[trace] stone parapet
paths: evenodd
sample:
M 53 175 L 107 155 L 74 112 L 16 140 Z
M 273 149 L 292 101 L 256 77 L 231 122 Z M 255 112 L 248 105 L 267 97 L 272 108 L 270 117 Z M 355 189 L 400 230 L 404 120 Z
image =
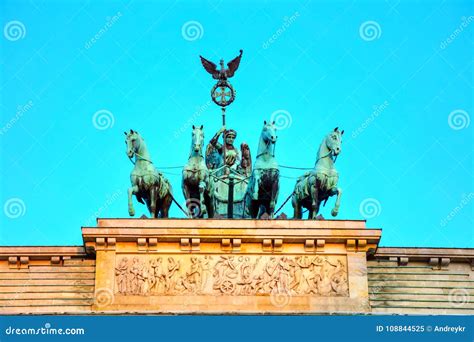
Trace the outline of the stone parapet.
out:
M 273 313 L 286 313 L 369 312 L 366 254 L 375 252 L 381 235 L 381 229 L 366 229 L 364 221 L 244 220 L 182 220 L 176 219 L 160 220 L 100 219 L 97 227 L 81 229 L 87 252 L 96 255 L 96 300 L 92 310 L 96 312 L 119 313 L 127 312 L 231 314 L 238 313 L 258 314 Z

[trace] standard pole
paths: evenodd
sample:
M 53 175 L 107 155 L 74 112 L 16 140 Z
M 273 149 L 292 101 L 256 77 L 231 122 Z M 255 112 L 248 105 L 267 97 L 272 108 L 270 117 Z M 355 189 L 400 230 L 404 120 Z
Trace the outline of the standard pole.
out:
M 223 161 L 224 167 L 226 164 L 226 137 L 227 131 L 225 128 L 225 131 L 223 133 L 223 155 Z M 226 109 L 225 107 L 221 107 L 222 109 L 222 124 L 224 128 L 226 125 Z M 224 172 L 226 172 L 226 168 L 224 168 Z
M 229 176 L 228 181 L 229 179 L 228 198 L 228 204 L 227 213 L 227 217 L 231 219 L 233 218 L 233 211 L 234 191 L 234 177 L 233 173 L 230 173 Z

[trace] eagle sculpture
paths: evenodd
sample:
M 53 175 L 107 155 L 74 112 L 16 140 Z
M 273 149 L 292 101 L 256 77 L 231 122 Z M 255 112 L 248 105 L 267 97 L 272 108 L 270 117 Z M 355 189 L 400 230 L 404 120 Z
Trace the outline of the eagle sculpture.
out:
M 234 76 L 236 70 L 238 69 L 240 62 L 242 56 L 243 50 L 240 50 L 240 54 L 228 63 L 227 64 L 228 68 L 224 68 L 224 60 L 220 60 L 220 70 L 217 69 L 217 65 L 201 56 L 200 55 L 201 62 L 206 71 L 211 74 L 213 78 L 217 80 L 224 81 Z

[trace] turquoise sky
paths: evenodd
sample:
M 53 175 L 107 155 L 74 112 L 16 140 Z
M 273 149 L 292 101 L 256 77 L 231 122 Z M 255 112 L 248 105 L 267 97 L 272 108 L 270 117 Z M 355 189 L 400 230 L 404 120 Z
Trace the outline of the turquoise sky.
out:
M 228 110 L 227 124 L 238 131 L 237 144 L 247 141 L 255 154 L 263 121 L 277 115 L 281 129 L 276 149 L 277 160 L 283 165 L 313 167 L 317 149 L 324 135 L 337 126 L 345 130 L 342 152 L 337 161 L 343 195 L 339 219 L 366 219 L 368 227 L 383 228 L 382 246 L 404 246 L 474 247 L 473 125 L 473 88 L 474 14 L 472 1 L 79 1 L 0 1 L 0 71 L 0 192 L 0 245 L 41 245 L 82 244 L 80 226 L 95 225 L 95 217 L 128 217 L 126 193 L 132 166 L 126 156 L 123 131 L 132 128 L 143 134 L 157 167 L 182 165 L 187 161 L 192 124 L 204 124 L 207 141 L 221 126 L 220 110 L 208 100 L 213 81 L 200 65 L 198 54 L 215 61 L 234 58 L 242 48 L 244 52 L 240 68 L 231 82 L 239 94 Z M 296 180 L 303 171 L 281 169 L 280 205 L 291 192 Z M 178 201 L 182 202 L 180 170 L 166 170 Z M 329 219 L 334 197 L 321 212 Z M 137 217 L 147 213 L 145 207 L 136 203 Z M 183 217 L 174 204 L 171 216 Z M 290 203 L 283 210 L 292 217 Z

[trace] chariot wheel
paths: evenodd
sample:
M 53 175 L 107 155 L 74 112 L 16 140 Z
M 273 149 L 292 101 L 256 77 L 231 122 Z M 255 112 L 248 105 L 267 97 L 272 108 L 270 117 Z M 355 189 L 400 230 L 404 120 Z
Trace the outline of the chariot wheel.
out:
M 232 293 L 233 292 L 235 288 L 235 284 L 228 280 L 226 280 L 221 284 L 220 288 L 223 293 L 228 294 Z

